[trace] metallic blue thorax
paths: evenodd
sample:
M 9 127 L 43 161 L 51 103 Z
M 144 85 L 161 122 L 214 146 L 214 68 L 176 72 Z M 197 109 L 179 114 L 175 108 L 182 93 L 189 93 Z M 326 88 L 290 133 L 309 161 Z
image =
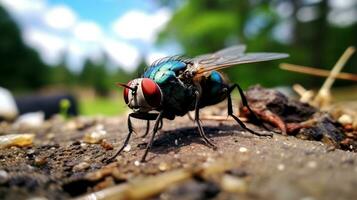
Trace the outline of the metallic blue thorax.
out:
M 144 78 L 149 78 L 153 80 L 160 85 L 168 82 L 176 78 L 176 75 L 181 71 L 185 70 L 187 65 L 185 62 L 176 60 L 170 60 L 165 62 L 159 63 L 156 65 L 150 67 L 144 74 Z
M 187 64 L 183 61 L 179 60 L 167 60 L 153 65 L 145 71 L 143 77 L 152 79 L 159 85 L 162 91 L 163 95 L 163 103 L 162 107 L 165 111 L 165 118 L 173 119 L 177 115 L 181 116 L 194 109 L 195 103 L 195 91 L 197 88 L 191 80 L 179 81 L 178 76 L 187 68 Z M 226 95 L 224 92 L 224 88 L 227 87 L 225 82 L 220 73 L 216 71 L 212 71 L 209 77 L 205 77 L 200 83 L 202 90 L 202 96 L 200 104 L 200 107 L 202 107 L 215 104 L 225 99 Z

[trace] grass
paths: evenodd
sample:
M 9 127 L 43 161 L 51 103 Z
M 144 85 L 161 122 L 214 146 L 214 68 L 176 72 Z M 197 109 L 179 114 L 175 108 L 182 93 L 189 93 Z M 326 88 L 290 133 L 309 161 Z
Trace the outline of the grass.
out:
M 84 98 L 80 99 L 80 113 L 81 115 L 90 116 L 96 115 L 111 116 L 119 115 L 123 113 L 127 110 L 127 107 L 121 98 L 105 98 L 97 97 L 95 98 L 86 99 Z

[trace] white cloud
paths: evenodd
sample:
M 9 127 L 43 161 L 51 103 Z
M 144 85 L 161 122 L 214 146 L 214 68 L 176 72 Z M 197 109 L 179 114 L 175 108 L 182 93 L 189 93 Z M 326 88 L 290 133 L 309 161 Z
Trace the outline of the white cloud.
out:
M 109 56 L 110 60 L 114 62 L 116 64 L 123 67 L 125 70 L 129 71 L 133 71 L 135 67 L 139 64 L 140 60 L 140 54 L 138 50 L 134 47 L 125 43 L 119 41 L 114 39 L 108 39 L 106 40 L 105 40 L 103 45 L 105 53 Z
M 113 22 L 111 27 L 103 28 L 95 22 L 82 19 L 76 12 L 66 5 L 51 5 L 45 0 L 0 0 L 1 5 L 5 7 L 20 25 L 25 43 L 34 48 L 38 51 L 41 57 L 47 64 L 54 65 L 59 63 L 65 55 L 67 63 L 72 71 L 80 71 L 86 59 L 90 59 L 94 61 L 98 61 L 102 59 L 103 55 L 107 55 L 110 62 L 114 66 L 119 66 L 128 71 L 133 71 L 138 65 L 142 58 L 137 46 L 130 43 L 132 39 L 138 40 L 145 43 L 139 43 L 147 55 L 145 59 L 148 65 L 158 58 L 164 57 L 167 55 L 153 49 L 153 43 L 158 33 L 171 17 L 171 12 L 166 9 L 161 9 L 154 13 L 150 14 L 137 10 L 133 10 L 128 12 Z M 109 30 L 106 29 L 111 29 L 114 33 Z
M 135 10 L 130 11 L 126 13 L 120 17 L 113 23 L 112 27 L 115 33 L 122 38 L 127 39 L 138 39 L 149 43 L 153 43 L 158 33 L 164 26 L 167 23 L 171 16 L 171 12 L 167 9 L 161 9 L 156 12 L 152 14 L 148 14 L 141 11 Z
M 54 29 L 63 30 L 69 29 L 75 24 L 76 20 L 76 15 L 72 9 L 65 5 L 58 5 L 52 7 L 45 13 L 44 18 L 45 23 L 50 27 Z
M 38 29 L 32 28 L 33 29 L 28 29 L 24 32 L 23 37 L 26 43 L 30 46 L 38 50 L 42 59 L 47 63 L 50 64 L 57 64 L 61 59 L 65 52 L 66 47 L 67 43 L 65 39 L 61 37 Z
M 93 42 L 98 41 L 101 39 L 102 35 L 102 31 L 101 27 L 97 24 L 93 22 L 87 21 L 83 22 L 81 22 L 77 24 L 74 28 L 74 34 L 79 40 L 84 41 Z
M 155 61 L 162 58 L 169 56 L 168 54 L 161 52 L 150 52 L 145 58 L 145 62 L 148 66 L 152 64 Z
M 30 26 L 34 24 L 41 24 L 42 17 L 46 9 L 47 5 L 45 0 L 0 0 L 0 3 L 9 13 L 18 23 L 19 25 L 24 26 Z
M 45 0 L 0 0 L 0 3 L 8 10 L 9 10 L 17 15 L 25 15 L 29 13 L 43 11 L 45 7 L 46 3 Z

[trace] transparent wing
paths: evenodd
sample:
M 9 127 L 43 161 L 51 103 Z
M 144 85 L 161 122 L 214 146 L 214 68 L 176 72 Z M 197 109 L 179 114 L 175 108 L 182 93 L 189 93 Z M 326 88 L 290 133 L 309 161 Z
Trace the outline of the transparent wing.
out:
M 192 59 L 193 63 L 197 66 L 196 71 L 196 76 L 199 76 L 207 72 L 214 70 L 218 70 L 236 65 L 242 64 L 259 62 L 279 59 L 288 57 L 288 54 L 278 53 L 250 53 L 244 54 L 245 49 L 245 45 L 240 45 L 224 49 L 212 54 L 207 54 L 196 57 Z
M 227 61 L 236 59 L 239 57 L 243 56 L 245 51 L 246 47 L 245 45 L 238 45 L 227 48 L 226 48 L 211 54 L 206 54 L 198 56 L 194 58 L 193 57 L 193 62 L 200 65 L 208 65 L 210 64 L 223 62 L 224 60 Z

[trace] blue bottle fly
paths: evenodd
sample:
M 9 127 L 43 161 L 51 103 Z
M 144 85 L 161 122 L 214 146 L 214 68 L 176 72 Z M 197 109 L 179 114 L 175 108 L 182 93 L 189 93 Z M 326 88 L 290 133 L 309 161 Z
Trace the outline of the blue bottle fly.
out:
M 147 127 L 145 137 L 149 132 L 149 120 L 155 120 L 155 122 L 150 141 L 147 146 L 141 161 L 145 161 L 146 157 L 154 139 L 156 133 L 162 126 L 162 118 L 173 120 L 177 116 L 182 116 L 186 114 L 190 111 L 195 111 L 195 115 L 194 120 L 198 128 L 198 132 L 208 146 L 215 148 L 215 145 L 206 137 L 199 118 L 199 110 L 203 107 L 216 104 L 226 99 L 228 103 L 228 115 L 234 118 L 240 126 L 251 133 L 259 135 L 270 135 L 254 131 L 245 126 L 233 112 L 232 107 L 231 92 L 237 87 L 242 100 L 242 104 L 248 108 L 254 116 L 246 100 L 242 88 L 237 84 L 229 84 L 218 70 L 241 64 L 251 63 L 279 59 L 288 57 L 288 54 L 276 53 L 245 53 L 245 45 L 237 45 L 209 54 L 202 55 L 192 58 L 186 58 L 174 56 L 161 59 L 155 62 L 146 70 L 141 78 L 134 79 L 127 84 L 118 83 L 118 85 L 124 87 L 124 98 L 126 103 L 133 111 L 128 117 L 128 126 L 129 132 L 122 147 L 109 159 L 109 161 L 115 158 L 124 148 L 128 143 L 133 131 L 131 118 L 147 120 Z

